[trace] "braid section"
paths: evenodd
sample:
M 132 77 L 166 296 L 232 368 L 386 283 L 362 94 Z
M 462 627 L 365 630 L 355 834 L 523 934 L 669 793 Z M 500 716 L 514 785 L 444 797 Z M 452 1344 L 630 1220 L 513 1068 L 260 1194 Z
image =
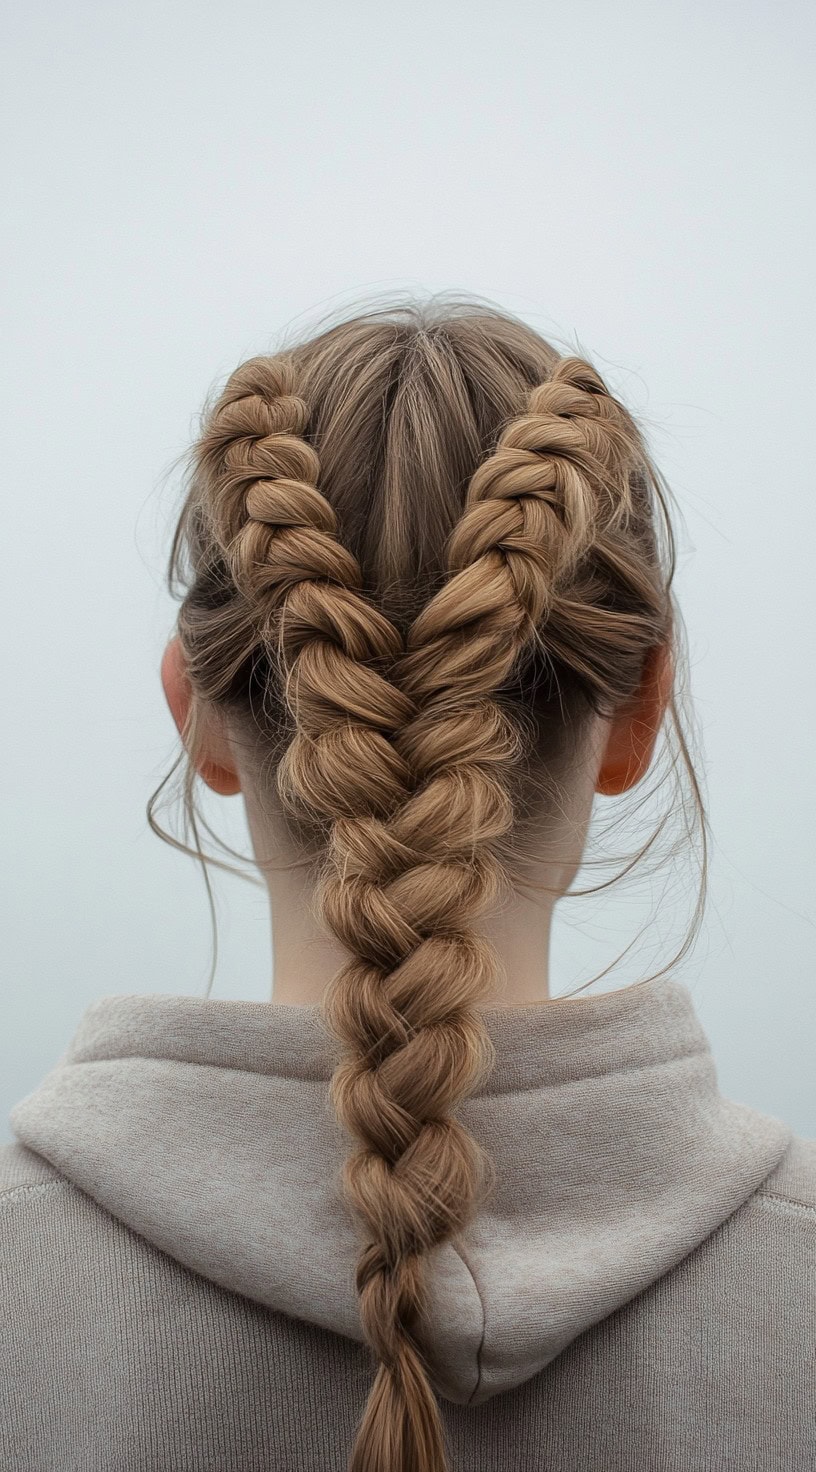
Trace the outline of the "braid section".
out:
M 445 709 L 453 689 L 459 698 L 478 698 L 498 689 L 510 674 L 523 648 L 558 618 L 560 597 L 569 591 L 581 561 L 608 532 L 624 526 L 632 511 L 631 472 L 639 456 L 639 435 L 627 412 L 610 396 L 596 371 L 579 358 L 566 358 L 557 363 L 551 379 L 532 390 L 527 412 L 510 422 L 501 433 L 495 451 L 479 466 L 469 485 L 465 510 L 449 541 L 448 563 L 452 576 L 421 612 L 408 632 L 408 655 L 400 664 L 399 685 L 427 708 Z
M 677 556 L 667 489 L 633 420 L 587 361 L 560 353 L 528 325 L 483 303 L 434 299 L 379 306 L 323 326 L 282 352 L 243 362 L 207 409 L 189 456 L 190 477 L 168 562 L 168 592 L 182 600 L 164 686 L 180 731 L 186 844 L 157 824 L 157 806 L 178 762 L 149 800 L 146 817 L 156 834 L 203 863 L 241 873 L 202 849 L 201 828 L 231 859 L 242 860 L 196 809 L 197 777 L 217 791 L 236 790 L 215 749 L 222 720 L 239 756 L 253 843 L 277 919 L 278 883 L 259 856 L 280 834 L 283 805 L 293 851 L 316 880 L 312 907 L 343 947 L 342 963 L 324 991 L 322 1013 L 338 1044 L 329 1096 L 349 1143 L 338 1184 L 359 1236 L 356 1278 L 362 1334 L 377 1360 L 349 1463 L 350 1472 L 446 1472 L 432 1288 L 442 1249 L 466 1252 L 474 1211 L 493 1185 L 493 1164 L 462 1124 L 462 1107 L 495 1063 L 484 1011 L 508 992 L 539 995 L 547 974 L 507 977 L 488 938 L 496 912 L 531 888 L 558 897 L 577 868 L 594 801 L 589 778 L 606 719 L 621 724 L 604 748 L 596 791 L 612 795 L 640 782 L 664 724 L 674 795 L 654 834 L 621 871 L 628 874 L 677 815 L 688 839 L 696 816 L 702 848 L 702 887 L 682 958 L 702 917 L 707 856 L 706 815 L 674 680 L 684 658 L 682 619 L 671 591 Z M 277 976 L 273 996 L 290 981 L 295 996 L 303 978 Z
M 257 359 L 235 373 L 201 448 L 212 475 L 211 525 L 237 587 L 255 610 L 260 635 L 279 663 L 295 733 L 279 770 L 279 788 L 289 806 L 318 815 L 329 827 L 327 858 L 319 889 L 321 914 L 352 955 L 326 991 L 325 1014 L 345 1048 L 330 1088 L 337 1115 L 359 1145 L 344 1169 L 343 1188 L 364 1237 L 356 1277 L 363 1329 L 380 1362 L 349 1466 L 359 1472 L 445 1472 L 443 1430 L 421 1343 L 427 1314 L 426 1254 L 464 1226 L 490 1165 L 452 1112 L 492 1065 L 492 1048 L 475 1005 L 496 974 L 491 948 L 471 934 L 472 921 L 496 895 L 499 876 L 488 846 L 513 821 L 509 801 L 490 773 L 498 742 L 509 748 L 515 741 L 503 722 L 477 726 L 464 741 L 457 721 L 435 732 L 435 751 L 425 751 L 421 789 L 399 739 L 417 717 L 414 702 L 383 673 L 404 649 L 398 631 L 362 595 L 359 565 L 337 540 L 334 513 L 317 488 L 319 461 L 301 437 L 308 415 L 285 360 Z
M 511 421 L 469 484 L 466 509 L 448 544 L 449 579 L 413 622 L 393 678 L 415 707 L 393 741 L 412 773 L 415 790 L 386 822 L 336 826 L 333 836 L 333 863 L 346 882 L 327 885 L 322 902 L 329 923 L 368 964 L 346 968 L 328 990 L 324 1008 L 334 1030 L 346 1042 L 347 1054 L 333 1078 L 332 1095 L 339 1118 L 362 1146 L 345 1172 L 347 1193 L 372 1239 L 357 1268 L 363 1322 L 382 1362 L 359 1442 L 378 1449 L 378 1458 L 359 1467 L 442 1467 L 431 1461 L 393 1460 L 395 1449 L 379 1439 L 387 1423 L 379 1413 L 401 1382 L 403 1334 L 418 1344 L 427 1307 L 421 1268 L 423 1255 L 463 1230 L 490 1175 L 489 1164 L 452 1115 L 490 1061 L 490 1047 L 477 1006 L 498 976 L 496 956 L 472 926 L 505 886 L 497 845 L 513 830 L 510 778 L 522 746 L 494 697 L 529 643 L 558 611 L 559 600 L 604 529 L 626 521 L 638 441 L 634 427 L 591 368 L 580 360 L 566 360 L 531 394 L 526 413 Z

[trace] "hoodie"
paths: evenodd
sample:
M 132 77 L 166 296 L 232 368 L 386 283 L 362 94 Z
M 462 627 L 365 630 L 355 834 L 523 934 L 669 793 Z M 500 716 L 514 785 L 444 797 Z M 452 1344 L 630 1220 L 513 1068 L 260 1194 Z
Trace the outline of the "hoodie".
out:
M 18 1144 L 5 1148 L 0 1169 L 0 1250 L 3 1303 L 0 1466 L 34 1469 L 343 1468 L 374 1368 L 360 1326 L 354 1279 L 362 1239 L 340 1196 L 339 1167 L 352 1145 L 333 1115 L 327 1089 L 338 1051 L 316 1007 L 157 994 L 107 996 L 89 1006 L 68 1049 L 45 1079 L 10 1114 Z M 784 1122 L 720 1095 L 713 1057 L 688 988 L 673 979 L 657 979 L 616 991 L 483 1012 L 496 1052 L 496 1069 L 456 1113 L 496 1163 L 495 1187 L 461 1236 L 429 1254 L 428 1366 L 451 1437 L 452 1468 L 485 1469 L 758 1469 L 816 1469 L 816 1142 L 798 1139 Z M 189 1387 L 233 1378 L 241 1362 L 266 1364 L 264 1394 L 235 1391 L 226 1431 Z M 105 1408 L 133 1427 L 120 1446 Z M 201 1332 L 188 1333 L 193 1301 Z

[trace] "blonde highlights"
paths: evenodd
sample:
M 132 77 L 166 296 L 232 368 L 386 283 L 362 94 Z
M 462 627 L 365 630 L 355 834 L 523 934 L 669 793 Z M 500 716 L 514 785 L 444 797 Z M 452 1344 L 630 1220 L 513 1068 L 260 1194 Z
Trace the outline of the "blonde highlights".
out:
M 322 1009 L 340 1047 L 330 1098 L 354 1146 L 343 1168 L 343 1189 L 362 1238 L 356 1278 L 363 1331 L 379 1362 L 349 1464 L 351 1472 L 445 1472 L 443 1425 L 423 1346 L 428 1323 L 427 1266 L 432 1250 L 462 1233 L 490 1182 L 491 1163 L 454 1113 L 493 1064 L 480 1007 L 496 981 L 498 960 L 477 924 L 512 884 L 524 826 L 527 772 L 563 761 L 589 711 L 611 714 L 634 695 L 649 650 L 674 638 L 671 530 L 668 566 L 659 540 L 660 489 L 636 424 L 589 363 L 559 355 L 530 329 L 501 313 L 461 306 L 434 313 L 414 308 L 364 314 L 288 350 L 241 364 L 205 416 L 171 558 L 171 577 L 188 564 L 178 626 L 196 699 L 226 708 L 270 765 L 294 830 L 315 842 L 318 911 L 350 957 L 327 987 Z

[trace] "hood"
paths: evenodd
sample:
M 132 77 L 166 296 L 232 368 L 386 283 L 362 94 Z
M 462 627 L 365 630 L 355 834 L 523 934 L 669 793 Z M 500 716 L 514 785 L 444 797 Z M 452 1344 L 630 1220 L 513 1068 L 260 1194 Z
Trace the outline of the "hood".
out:
M 456 1114 L 496 1161 L 496 1187 L 456 1245 L 447 1242 L 428 1257 L 432 1321 L 428 1366 L 438 1393 L 457 1403 L 479 1404 L 535 1375 L 581 1333 L 626 1303 L 688 1255 L 757 1188 L 783 1155 L 793 1133 L 787 1124 L 720 1096 L 713 1058 L 688 988 L 669 977 L 610 992 L 483 1012 L 497 1055 L 497 1069 Z M 327 1090 L 338 1049 L 316 1007 L 157 994 L 105 996 L 88 1007 L 69 1048 L 36 1090 L 14 1106 L 10 1120 L 17 1137 L 129 1227 L 197 1274 L 273 1309 L 362 1342 L 354 1271 L 361 1241 L 339 1193 L 338 1171 L 352 1143 L 333 1116 Z

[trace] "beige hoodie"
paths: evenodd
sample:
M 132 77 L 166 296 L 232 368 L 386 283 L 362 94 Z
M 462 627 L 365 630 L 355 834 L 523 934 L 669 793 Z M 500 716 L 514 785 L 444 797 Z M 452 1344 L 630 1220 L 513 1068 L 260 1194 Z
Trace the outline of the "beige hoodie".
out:
M 106 997 L 89 1007 L 69 1048 L 38 1088 L 15 1106 L 10 1119 L 20 1143 L 0 1153 L 0 1468 L 51 1469 L 339 1469 L 343 1469 L 374 1367 L 362 1337 L 353 1280 L 360 1240 L 339 1195 L 338 1168 L 349 1145 L 330 1108 L 327 1086 L 337 1052 L 316 1008 L 156 994 Z M 629 1472 L 722 1469 L 803 1472 L 816 1469 L 816 1142 L 798 1139 L 783 1122 L 720 1096 L 710 1048 L 686 986 L 665 978 L 618 991 L 484 1013 L 499 1061 L 493 1075 L 458 1113 L 496 1160 L 496 1189 L 463 1236 L 431 1255 L 430 1371 L 442 1402 L 453 1468 L 466 1472 Z

